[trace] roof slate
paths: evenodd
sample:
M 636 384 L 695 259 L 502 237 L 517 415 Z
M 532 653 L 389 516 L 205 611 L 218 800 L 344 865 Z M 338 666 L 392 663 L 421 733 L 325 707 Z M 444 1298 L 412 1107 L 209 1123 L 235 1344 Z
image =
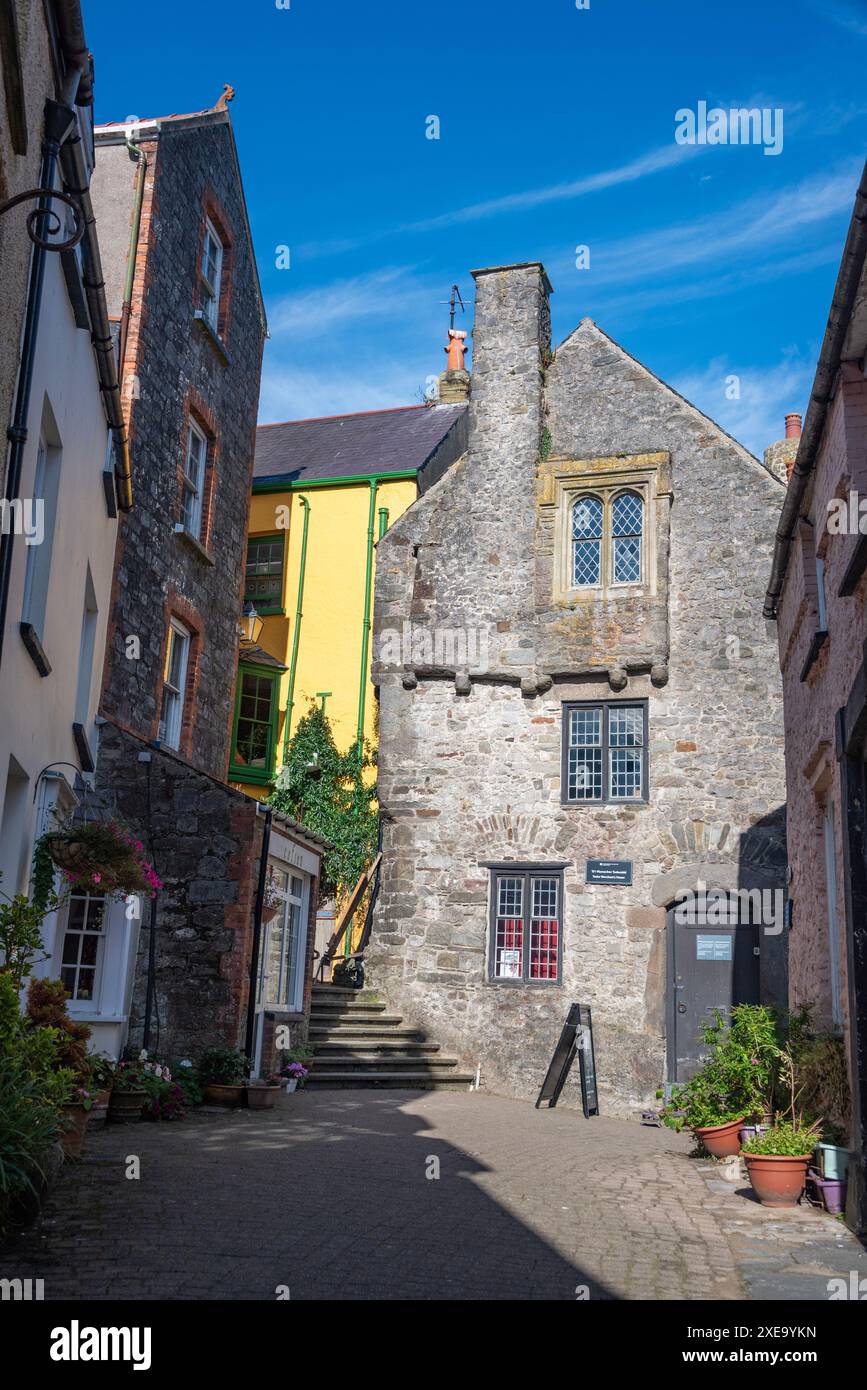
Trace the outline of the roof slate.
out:
M 452 405 L 414 406 L 258 426 L 253 482 L 271 481 L 303 482 L 312 480 L 395 473 L 420 469 L 431 456 L 467 407 L 464 403 Z

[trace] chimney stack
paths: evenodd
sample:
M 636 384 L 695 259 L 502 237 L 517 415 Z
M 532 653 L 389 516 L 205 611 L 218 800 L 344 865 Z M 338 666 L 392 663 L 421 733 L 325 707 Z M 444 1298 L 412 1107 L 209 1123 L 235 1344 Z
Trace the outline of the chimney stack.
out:
M 439 376 L 439 404 L 449 404 L 468 401 L 470 386 L 470 377 L 464 366 L 466 331 L 449 328 L 449 342 L 444 350 L 447 354 L 447 369 Z
M 802 418 L 800 413 L 791 412 L 785 415 L 785 437 L 766 448 L 764 452 L 764 462 L 766 467 L 780 481 L 787 484 L 792 473 L 799 446 L 802 429 Z

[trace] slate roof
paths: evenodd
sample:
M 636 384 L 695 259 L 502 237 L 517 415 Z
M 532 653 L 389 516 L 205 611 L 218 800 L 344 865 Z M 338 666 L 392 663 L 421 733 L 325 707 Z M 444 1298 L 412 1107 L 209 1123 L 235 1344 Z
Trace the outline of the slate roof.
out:
M 253 476 L 254 482 L 269 481 L 304 482 L 310 480 L 393 473 L 420 469 L 434 453 L 449 431 L 467 408 L 465 403 L 433 406 L 419 405 L 258 426 Z

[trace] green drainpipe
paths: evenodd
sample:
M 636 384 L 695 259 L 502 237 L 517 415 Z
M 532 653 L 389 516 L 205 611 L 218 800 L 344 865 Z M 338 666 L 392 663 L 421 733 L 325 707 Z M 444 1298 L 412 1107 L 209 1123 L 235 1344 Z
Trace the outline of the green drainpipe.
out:
M 380 541 L 388 528 L 389 520 L 389 512 L 387 508 L 381 507 L 378 512 L 379 522 L 378 540 Z
M 367 538 L 364 607 L 363 614 L 357 732 L 357 741 L 360 747 L 363 741 L 369 646 L 371 625 L 370 610 L 374 546 L 374 523 L 377 485 L 380 479 L 376 476 L 369 478 L 369 508 Z
M 296 678 L 302 608 L 305 578 L 310 508 L 308 498 L 299 495 L 298 502 L 304 509 L 304 515 L 297 599 L 290 670 L 284 733 L 284 752 L 283 759 L 284 765 L 288 760 L 288 755 Z

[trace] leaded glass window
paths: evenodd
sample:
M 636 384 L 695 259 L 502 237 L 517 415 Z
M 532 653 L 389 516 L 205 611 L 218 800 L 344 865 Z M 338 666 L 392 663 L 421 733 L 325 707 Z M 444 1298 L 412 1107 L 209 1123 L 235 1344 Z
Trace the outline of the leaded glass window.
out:
M 641 581 L 641 552 L 643 525 L 643 501 L 637 493 L 625 492 L 615 497 L 612 508 L 613 583 L 636 583 Z
M 572 508 L 572 573 L 573 583 L 576 587 L 600 585 L 601 577 L 601 556 L 603 525 L 603 508 L 601 500 L 595 496 L 588 496 L 577 499 Z

